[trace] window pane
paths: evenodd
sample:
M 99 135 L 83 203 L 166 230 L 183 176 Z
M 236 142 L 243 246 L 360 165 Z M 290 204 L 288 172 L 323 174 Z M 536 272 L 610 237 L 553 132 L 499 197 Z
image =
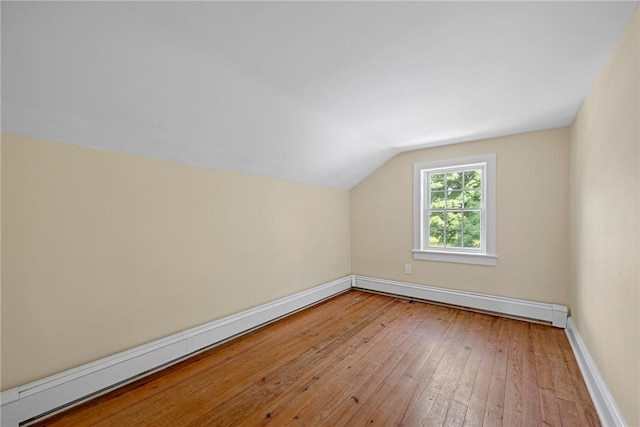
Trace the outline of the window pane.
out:
M 436 246 L 443 247 L 444 245 L 444 230 L 442 229 L 430 229 L 430 234 L 429 238 L 430 246 Z
M 433 174 L 429 176 L 431 177 L 430 188 L 433 191 L 444 190 L 445 188 L 445 174 Z
M 445 226 L 445 213 L 443 212 L 431 212 L 429 216 L 429 228 L 444 228 Z
M 459 212 L 447 212 L 446 217 L 446 228 L 449 229 L 458 229 L 462 228 L 462 212 L 457 211 Z
M 448 191 L 447 196 L 446 204 L 446 208 L 450 209 L 453 208 L 461 208 L 463 205 L 463 191 Z
M 481 191 L 477 190 L 472 190 L 470 191 L 465 191 L 465 208 L 480 208 L 481 206 Z
M 464 248 L 480 248 L 481 239 L 480 234 L 480 230 L 470 230 L 464 229 Z
M 464 230 L 472 229 L 476 230 L 481 228 L 481 211 L 464 211 Z
M 448 190 L 453 189 L 455 190 L 462 189 L 462 185 L 463 173 L 461 172 L 454 172 L 452 173 L 447 173 L 446 176 L 446 186 Z
M 446 246 L 449 247 L 461 247 L 462 245 L 461 232 L 460 230 L 447 230 L 445 231 L 446 239 Z
M 445 206 L 445 192 L 443 191 L 432 191 L 431 194 L 431 198 L 430 209 L 443 209 Z
M 465 189 L 469 190 L 474 189 L 481 189 L 481 170 L 470 170 L 464 172 L 465 182 Z

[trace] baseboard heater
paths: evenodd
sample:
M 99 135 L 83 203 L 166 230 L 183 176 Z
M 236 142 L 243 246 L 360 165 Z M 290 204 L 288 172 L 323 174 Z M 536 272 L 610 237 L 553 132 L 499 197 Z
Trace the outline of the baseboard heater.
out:
M 535 302 L 511 298 L 494 296 L 463 291 L 408 283 L 362 276 L 353 276 L 353 288 L 393 295 L 429 302 L 433 302 L 473 310 L 531 321 L 545 323 L 560 328 L 566 328 L 568 313 L 567 307 L 563 305 Z

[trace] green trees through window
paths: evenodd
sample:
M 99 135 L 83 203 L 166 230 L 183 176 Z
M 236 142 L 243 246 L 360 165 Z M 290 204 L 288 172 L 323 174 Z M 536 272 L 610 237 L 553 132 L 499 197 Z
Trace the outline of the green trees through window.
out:
M 429 225 L 429 245 L 433 247 L 464 248 L 481 248 L 482 200 L 482 169 L 462 169 L 457 171 L 427 174 L 428 192 L 428 201 L 425 207 Z

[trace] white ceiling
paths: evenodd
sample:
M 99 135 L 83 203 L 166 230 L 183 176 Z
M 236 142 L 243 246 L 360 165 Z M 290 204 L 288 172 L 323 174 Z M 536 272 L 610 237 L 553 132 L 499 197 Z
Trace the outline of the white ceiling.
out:
M 2 131 L 193 164 L 339 188 L 350 188 L 399 151 L 569 125 L 639 2 L 157 2 L 1 2 L 2 23 Z

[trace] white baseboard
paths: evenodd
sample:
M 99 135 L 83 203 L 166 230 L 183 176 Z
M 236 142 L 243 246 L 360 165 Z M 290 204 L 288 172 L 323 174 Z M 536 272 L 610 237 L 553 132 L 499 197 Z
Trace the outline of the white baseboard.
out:
M 623 427 L 627 425 L 592 357 L 591 356 L 572 318 L 569 317 L 566 330 L 566 334 L 576 359 L 601 422 L 603 426 L 612 427 Z
M 427 286 L 395 281 L 359 276 L 354 276 L 354 287 L 357 288 L 447 304 L 533 320 L 547 322 L 556 327 L 565 328 L 568 310 L 566 306 L 555 304 L 542 303 L 503 297 L 480 294 L 463 291 Z
M 5 427 L 16 427 L 22 422 L 85 398 L 121 383 L 133 379 L 167 364 L 181 360 L 193 353 L 241 334 L 347 290 L 352 287 L 352 277 L 349 276 L 267 303 L 161 339 L 34 382 L 5 391 L 0 394 L 0 426 Z

